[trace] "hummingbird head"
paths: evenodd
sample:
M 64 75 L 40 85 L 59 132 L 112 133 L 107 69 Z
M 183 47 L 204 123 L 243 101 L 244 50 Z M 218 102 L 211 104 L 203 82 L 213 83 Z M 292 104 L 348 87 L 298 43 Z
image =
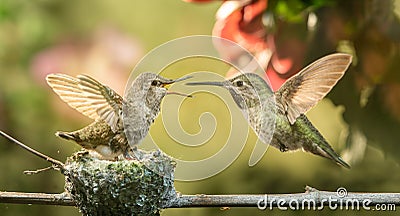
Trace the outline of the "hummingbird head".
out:
M 168 85 L 184 80 L 191 78 L 190 76 L 187 76 L 176 79 L 168 79 L 154 73 L 149 72 L 145 72 L 140 74 L 134 81 L 131 86 L 128 90 L 126 99 L 126 103 L 127 103 L 139 108 L 144 106 L 148 108 L 147 110 L 154 115 L 157 115 L 160 109 L 160 105 L 163 98 L 168 94 L 174 94 L 188 97 L 192 97 L 190 95 L 186 95 L 181 93 L 168 91 Z
M 168 94 L 176 94 L 188 97 L 191 96 L 174 92 L 169 92 L 167 88 L 169 84 L 188 79 L 191 77 L 187 76 L 177 79 L 168 79 L 153 73 L 146 72 L 140 74 L 133 82 L 125 94 L 124 106 L 123 107 L 124 130 L 131 146 L 140 142 L 147 134 L 150 126 L 153 122 L 160 112 L 161 102 L 164 97 Z
M 260 100 L 263 95 L 261 95 L 265 90 L 265 86 L 267 86 L 267 89 L 270 89 L 264 80 L 259 76 L 255 74 L 251 73 L 245 73 L 247 74 L 242 74 L 230 79 L 220 82 L 194 82 L 186 83 L 186 85 L 211 85 L 223 87 L 229 91 L 236 104 L 238 105 L 240 109 L 252 108 L 260 105 Z
M 171 84 L 191 78 L 191 76 L 187 76 L 176 79 L 168 79 L 154 73 L 149 72 L 145 72 L 140 74 L 134 81 L 131 86 L 128 90 L 127 95 L 127 101 L 131 100 L 139 101 L 143 106 L 143 102 L 148 107 L 159 106 L 163 97 L 169 94 L 174 94 L 183 96 L 188 97 L 192 96 L 184 94 L 178 92 L 168 91 L 167 87 Z

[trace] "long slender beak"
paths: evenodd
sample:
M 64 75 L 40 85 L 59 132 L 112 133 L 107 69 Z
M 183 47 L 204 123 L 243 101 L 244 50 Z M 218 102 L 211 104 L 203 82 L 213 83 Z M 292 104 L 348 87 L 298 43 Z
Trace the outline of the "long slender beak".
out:
M 219 82 L 211 81 L 209 82 L 190 82 L 185 84 L 188 85 L 192 86 L 201 85 L 208 85 L 219 86 L 223 87 L 224 85 L 224 83 L 223 82 Z
M 176 82 L 178 82 L 183 81 L 194 77 L 192 76 L 188 75 L 190 76 L 186 76 L 173 80 L 169 81 L 164 83 L 163 87 L 167 86 Z M 191 95 L 178 92 L 172 91 L 167 91 L 167 95 L 177 95 L 187 97 L 193 98 L 193 96 Z
M 173 80 L 173 82 L 178 82 L 183 81 L 194 77 L 190 75 L 189 75 L 187 76 L 186 76 Z
M 183 81 L 194 77 L 189 75 L 187 76 L 186 76 L 173 80 L 167 81 L 163 83 L 163 86 L 165 86 L 178 82 Z
M 193 96 L 191 95 L 178 92 L 172 91 L 167 91 L 167 95 L 177 95 L 186 97 L 193 98 Z

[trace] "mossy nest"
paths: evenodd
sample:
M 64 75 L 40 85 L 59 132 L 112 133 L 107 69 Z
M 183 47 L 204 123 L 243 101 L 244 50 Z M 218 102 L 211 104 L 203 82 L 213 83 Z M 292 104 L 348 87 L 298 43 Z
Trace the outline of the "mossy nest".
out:
M 127 160 L 115 161 L 101 160 L 93 157 L 86 152 L 79 152 L 67 159 L 65 166 L 65 172 L 66 180 L 65 189 L 71 195 L 80 211 L 84 215 L 159 215 L 161 210 L 176 198 L 176 193 L 173 182 L 173 172 L 176 164 L 167 156 L 158 151 L 153 152 L 141 152 L 140 161 L 136 160 Z

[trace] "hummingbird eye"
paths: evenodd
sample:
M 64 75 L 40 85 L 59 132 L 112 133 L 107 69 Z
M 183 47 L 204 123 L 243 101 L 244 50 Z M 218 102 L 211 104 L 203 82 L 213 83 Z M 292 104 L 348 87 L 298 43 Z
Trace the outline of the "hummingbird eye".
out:
M 242 87 L 244 84 L 242 80 L 238 80 L 237 82 L 236 80 L 236 86 L 238 87 Z
M 154 79 L 151 83 L 152 86 L 157 86 L 161 83 L 159 81 L 155 80 Z

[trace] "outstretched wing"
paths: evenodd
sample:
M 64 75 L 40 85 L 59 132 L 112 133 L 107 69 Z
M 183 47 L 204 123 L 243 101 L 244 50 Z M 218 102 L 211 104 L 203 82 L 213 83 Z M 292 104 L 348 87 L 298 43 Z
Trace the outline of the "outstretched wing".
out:
M 110 88 L 100 83 L 87 75 L 79 75 L 75 78 L 64 74 L 49 74 L 46 78 L 47 82 L 63 101 L 83 114 L 95 120 L 101 119 L 108 123 L 113 131 L 116 132 L 118 123 L 122 109 L 123 98 Z
M 317 60 L 306 67 L 297 74 L 286 81 L 276 93 L 275 93 L 277 101 L 282 107 L 286 114 L 291 124 L 295 123 L 296 118 L 305 113 L 315 105 L 323 98 L 324 98 L 343 75 L 351 63 L 352 57 L 351 55 L 338 53 L 326 56 Z

